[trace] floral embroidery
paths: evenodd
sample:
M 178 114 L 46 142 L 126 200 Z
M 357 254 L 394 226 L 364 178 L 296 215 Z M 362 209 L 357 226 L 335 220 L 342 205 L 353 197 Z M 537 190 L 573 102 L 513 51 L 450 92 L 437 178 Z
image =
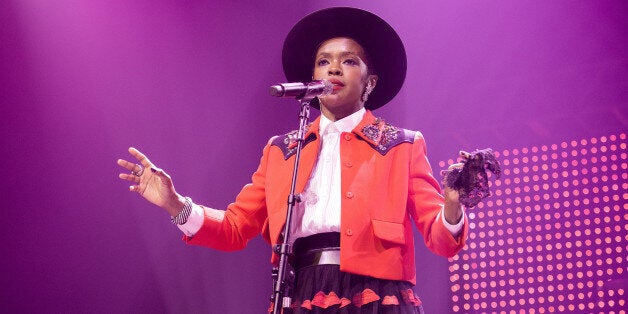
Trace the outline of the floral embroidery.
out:
M 369 139 L 375 142 L 377 142 L 379 138 L 380 134 L 379 129 L 377 125 L 379 124 L 379 119 L 378 117 L 373 124 L 365 126 L 362 130 L 362 133 Z
M 382 154 L 386 154 L 389 149 L 403 142 L 408 142 L 412 143 L 414 139 L 414 132 L 401 129 L 387 123 L 382 118 L 376 118 L 376 120 L 371 124 L 364 127 L 361 131 L 364 137 L 372 142 L 371 145 Z
M 291 156 L 296 153 L 297 146 L 298 142 L 297 140 L 298 134 L 298 130 L 294 130 L 282 136 L 278 137 L 272 141 L 272 145 L 278 146 L 282 151 L 284 155 L 284 159 L 287 160 Z M 308 143 L 314 140 L 317 137 L 312 133 L 305 138 L 303 145 L 305 146 Z M 306 125 L 305 132 L 306 136 L 311 126 L 311 122 L 310 124 Z

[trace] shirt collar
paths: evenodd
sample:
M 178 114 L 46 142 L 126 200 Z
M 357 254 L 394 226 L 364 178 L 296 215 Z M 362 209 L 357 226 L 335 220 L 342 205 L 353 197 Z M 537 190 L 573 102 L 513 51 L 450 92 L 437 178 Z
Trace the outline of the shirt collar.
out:
M 328 133 L 332 130 L 329 126 L 334 125 L 338 132 L 350 132 L 360 123 L 364 116 L 366 112 L 365 108 L 361 108 L 361 109 L 348 116 L 337 121 L 333 122 L 329 119 L 323 115 L 321 115 L 319 130 L 321 135 Z

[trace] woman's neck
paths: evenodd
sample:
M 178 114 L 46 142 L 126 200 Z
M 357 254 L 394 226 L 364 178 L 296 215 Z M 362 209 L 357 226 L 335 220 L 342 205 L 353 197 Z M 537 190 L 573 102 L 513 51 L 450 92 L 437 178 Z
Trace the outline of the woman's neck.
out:
M 331 121 L 334 122 L 342 119 L 362 109 L 364 105 L 360 102 L 354 107 L 349 108 L 345 110 L 340 109 L 342 108 L 337 108 L 333 110 L 328 109 L 328 108 L 321 104 L 320 109 L 322 115 L 323 115 Z

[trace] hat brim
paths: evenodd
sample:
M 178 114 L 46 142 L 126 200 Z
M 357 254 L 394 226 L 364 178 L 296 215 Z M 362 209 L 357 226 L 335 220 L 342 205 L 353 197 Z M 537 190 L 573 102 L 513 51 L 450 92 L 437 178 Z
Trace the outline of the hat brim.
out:
M 394 29 L 385 21 L 373 13 L 356 8 L 346 7 L 335 7 L 321 10 L 311 13 L 296 23 L 287 36 L 284 42 L 282 57 L 283 69 L 288 82 L 309 82 L 312 78 L 316 50 L 323 41 L 338 37 L 350 37 L 359 43 L 367 53 L 378 78 L 377 86 L 370 95 L 365 108 L 373 110 L 383 106 L 393 99 L 401 88 L 405 79 L 407 67 L 406 52 L 402 41 Z M 314 108 L 319 108 L 318 100 L 314 99 L 311 104 Z

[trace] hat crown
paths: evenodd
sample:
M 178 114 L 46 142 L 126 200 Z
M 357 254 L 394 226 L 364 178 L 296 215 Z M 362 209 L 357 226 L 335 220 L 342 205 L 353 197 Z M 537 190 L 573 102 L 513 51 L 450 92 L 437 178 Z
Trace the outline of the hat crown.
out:
M 284 72 L 288 81 L 295 82 L 305 82 L 311 80 L 315 54 L 320 44 L 329 39 L 339 37 L 348 37 L 360 44 L 368 56 L 371 68 L 378 76 L 378 82 L 365 105 L 366 109 L 376 109 L 384 105 L 394 98 L 401 88 L 405 79 L 407 66 L 407 60 L 404 45 L 397 33 L 388 23 L 373 13 L 360 9 L 348 7 L 335 7 L 316 11 L 306 16 L 296 23 L 288 34 L 284 43 L 282 57 Z M 311 104 L 318 109 L 318 102 L 316 98 Z

